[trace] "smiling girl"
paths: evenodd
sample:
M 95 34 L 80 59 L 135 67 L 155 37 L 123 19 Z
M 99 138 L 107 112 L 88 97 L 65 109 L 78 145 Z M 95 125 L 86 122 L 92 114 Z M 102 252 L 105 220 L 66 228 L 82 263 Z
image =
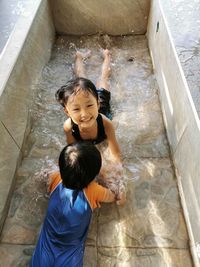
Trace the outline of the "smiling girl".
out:
M 110 149 L 111 158 L 120 166 L 122 162 L 120 149 L 116 139 L 114 127 L 112 121 L 110 120 L 111 116 L 110 111 L 110 93 L 108 85 L 110 74 L 110 53 L 107 49 L 103 51 L 104 60 L 102 66 L 102 70 L 100 78 L 96 88 L 94 84 L 89 80 L 85 78 L 85 73 L 83 63 L 84 58 L 89 56 L 90 52 L 86 54 L 80 52 L 76 52 L 75 71 L 76 78 L 67 82 L 67 84 L 61 87 L 56 93 L 56 99 L 63 107 L 65 112 L 69 118 L 64 123 L 64 130 L 66 134 L 67 142 L 69 144 L 79 141 L 90 141 L 95 145 L 100 143 L 105 140 L 107 140 L 109 151 Z

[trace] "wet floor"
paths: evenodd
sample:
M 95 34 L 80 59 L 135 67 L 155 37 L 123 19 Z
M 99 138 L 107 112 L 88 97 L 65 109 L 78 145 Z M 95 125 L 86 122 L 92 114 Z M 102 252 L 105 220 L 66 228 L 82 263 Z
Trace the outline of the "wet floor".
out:
M 17 172 L 17 181 L 10 208 L 1 237 L 0 250 L 0 266 L 13 267 L 23 267 L 28 265 L 46 210 L 48 199 L 46 192 L 46 169 L 55 169 L 60 150 L 66 144 L 62 126 L 65 118 L 62 108 L 56 103 L 54 95 L 57 89 L 73 76 L 73 68 L 74 56 L 77 49 L 84 51 L 91 48 L 92 56 L 85 63 L 86 71 L 88 78 L 95 82 L 100 74 L 102 59 L 100 48 L 110 48 L 112 56 L 112 73 L 110 85 L 112 96 L 112 103 L 113 119 L 118 140 L 123 154 L 127 187 L 127 202 L 123 207 L 119 207 L 114 204 L 104 204 L 100 210 L 95 210 L 87 241 L 84 262 L 84 267 L 193 267 L 188 246 L 189 246 L 188 236 L 179 197 L 177 184 L 169 154 L 169 148 L 163 123 L 156 82 L 152 70 L 152 66 L 145 36 L 111 38 L 107 36 L 77 37 L 58 37 L 50 60 L 43 70 L 41 78 L 36 88 L 36 98 L 31 110 L 32 118 L 31 130 L 28 136 L 24 149 L 24 157 L 21 165 Z

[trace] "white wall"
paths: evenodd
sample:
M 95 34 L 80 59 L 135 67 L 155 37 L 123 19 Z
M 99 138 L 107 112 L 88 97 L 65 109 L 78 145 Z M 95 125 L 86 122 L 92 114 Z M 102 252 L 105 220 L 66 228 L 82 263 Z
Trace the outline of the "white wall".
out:
M 199 217 L 200 211 L 200 170 L 199 166 L 200 158 L 200 126 L 199 119 L 192 100 L 186 80 L 179 61 L 163 11 L 158 0 L 153 0 L 150 12 L 147 37 L 148 35 L 150 53 L 153 61 L 155 74 L 160 88 L 160 97 L 165 124 L 178 180 L 180 194 L 191 242 L 191 250 L 195 264 L 195 266 L 199 266 L 199 260 L 197 250 L 197 244 L 200 243 L 200 221 Z

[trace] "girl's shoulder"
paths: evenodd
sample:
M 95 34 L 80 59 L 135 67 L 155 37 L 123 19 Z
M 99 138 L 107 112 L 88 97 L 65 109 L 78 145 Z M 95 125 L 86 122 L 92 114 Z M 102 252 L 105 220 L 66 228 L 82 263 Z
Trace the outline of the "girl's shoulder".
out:
M 71 131 L 72 127 L 72 125 L 71 118 L 68 118 L 64 123 L 63 128 L 64 126 L 64 131 L 67 132 Z
M 112 121 L 103 114 L 101 114 L 102 119 L 105 132 L 107 135 L 107 132 L 114 129 L 114 127 Z
M 103 114 L 101 112 L 100 115 L 101 115 L 104 126 L 104 127 L 108 125 L 112 125 L 112 121 Z

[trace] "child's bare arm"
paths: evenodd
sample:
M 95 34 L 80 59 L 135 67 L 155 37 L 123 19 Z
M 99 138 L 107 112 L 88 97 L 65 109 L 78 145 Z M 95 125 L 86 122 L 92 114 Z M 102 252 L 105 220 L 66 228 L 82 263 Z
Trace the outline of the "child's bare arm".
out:
M 115 131 L 114 127 L 111 121 L 104 117 L 104 122 L 105 132 L 107 136 L 108 145 L 111 153 L 115 161 L 122 163 L 121 156 L 121 152 L 116 138 Z

